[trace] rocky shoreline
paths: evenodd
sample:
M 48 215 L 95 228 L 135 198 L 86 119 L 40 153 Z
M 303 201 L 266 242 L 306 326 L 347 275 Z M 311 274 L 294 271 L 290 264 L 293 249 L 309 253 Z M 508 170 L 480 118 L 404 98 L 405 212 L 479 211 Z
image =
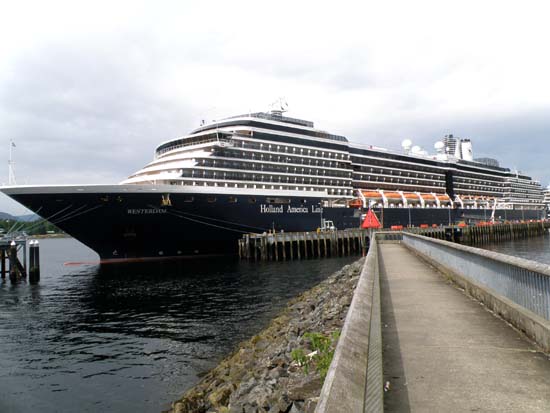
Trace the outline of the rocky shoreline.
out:
M 285 309 L 263 330 L 249 340 L 240 344 L 237 350 L 204 376 L 198 384 L 186 392 L 181 399 L 173 403 L 169 413 L 247 413 L 256 412 L 285 413 L 313 413 L 318 400 L 323 381 L 320 372 L 314 369 L 306 369 L 293 359 L 292 350 L 302 349 L 307 353 L 313 352 L 312 343 L 303 335 L 307 333 L 320 333 L 328 337 L 341 329 L 353 296 L 364 262 L 362 258 L 334 273 L 321 283 L 290 301 Z

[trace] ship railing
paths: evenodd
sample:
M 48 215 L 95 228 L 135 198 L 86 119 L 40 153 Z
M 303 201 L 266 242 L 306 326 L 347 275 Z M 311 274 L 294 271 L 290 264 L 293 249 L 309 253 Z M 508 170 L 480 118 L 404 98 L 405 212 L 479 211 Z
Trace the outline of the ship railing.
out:
M 223 120 L 227 120 L 246 117 L 250 117 L 276 121 L 298 125 L 307 127 L 314 128 L 313 122 L 300 119 L 266 113 L 262 112 L 253 113 L 242 115 L 235 116 L 223 119 Z M 312 136 L 314 137 L 333 140 L 343 142 L 347 142 L 347 140 L 344 136 L 327 133 L 328 132 L 318 131 L 318 136 Z
M 160 150 L 156 152 L 155 159 L 167 152 L 177 149 L 190 146 L 195 146 L 208 143 L 217 142 L 222 146 L 233 146 L 233 142 L 232 139 L 227 139 L 215 137 L 213 137 L 203 140 L 186 142 L 168 147 Z
M 237 115 L 222 119 L 223 120 L 227 120 L 240 118 L 247 117 L 259 118 L 264 119 L 290 123 L 308 127 L 313 128 L 314 126 L 313 122 L 295 118 L 284 116 L 279 115 L 275 115 L 263 112 L 257 112 L 241 115 Z

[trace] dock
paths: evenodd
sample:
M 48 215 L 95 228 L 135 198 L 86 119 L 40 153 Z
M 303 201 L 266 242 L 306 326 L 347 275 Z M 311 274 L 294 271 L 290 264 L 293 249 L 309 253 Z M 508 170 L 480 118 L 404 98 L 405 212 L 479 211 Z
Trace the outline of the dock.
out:
M 344 413 L 422 411 L 515 411 L 550 412 L 550 279 L 550 266 L 506 255 L 402 231 L 389 233 L 380 232 L 375 235 L 360 278 L 316 409 L 316 413 Z
M 461 244 L 473 246 L 525 238 L 544 235 L 550 228 L 550 221 L 544 221 L 539 221 L 528 222 L 486 223 L 482 223 L 475 225 L 465 226 L 453 225 L 455 226 L 421 227 L 398 228 L 397 231 L 402 231 L 426 236 L 432 238 L 456 242 Z
M 238 242 L 239 258 L 258 261 L 272 261 L 317 258 L 324 258 L 357 255 L 365 255 L 368 248 L 371 231 L 357 228 L 353 229 L 325 231 L 293 232 L 277 232 L 258 234 L 246 234 Z
M 241 259 L 256 261 L 280 261 L 315 258 L 326 258 L 357 255 L 365 255 L 368 250 L 373 229 L 355 229 L 297 232 L 265 232 L 261 234 L 252 233 L 243 235 L 238 241 L 238 252 Z M 550 228 L 550 221 L 535 221 L 531 222 L 500 223 L 492 224 L 485 223 L 469 226 L 454 225 L 450 226 L 423 227 L 397 227 L 386 233 L 389 238 L 391 233 L 401 234 L 405 232 L 466 245 L 480 245 L 544 235 Z
M 13 284 L 28 277 L 30 283 L 37 283 L 40 279 L 40 266 L 39 245 L 38 241 L 32 240 L 28 242 L 27 238 L 6 238 L 0 238 L 0 276 L 3 281 L 8 275 L 10 280 Z

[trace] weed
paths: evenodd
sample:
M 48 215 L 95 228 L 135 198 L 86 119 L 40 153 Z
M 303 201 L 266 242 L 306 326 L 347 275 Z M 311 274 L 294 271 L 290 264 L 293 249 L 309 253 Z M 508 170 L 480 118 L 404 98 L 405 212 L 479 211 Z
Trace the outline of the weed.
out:
M 306 354 L 305 350 L 300 348 L 296 349 L 291 352 L 291 357 L 298 365 L 303 367 L 305 375 L 309 374 L 309 370 L 310 366 L 314 367 L 323 380 L 325 378 L 331 363 L 340 333 L 341 332 L 337 331 L 329 335 L 325 335 L 321 333 L 313 332 L 304 333 L 303 337 L 310 342 L 313 352 L 309 354 Z

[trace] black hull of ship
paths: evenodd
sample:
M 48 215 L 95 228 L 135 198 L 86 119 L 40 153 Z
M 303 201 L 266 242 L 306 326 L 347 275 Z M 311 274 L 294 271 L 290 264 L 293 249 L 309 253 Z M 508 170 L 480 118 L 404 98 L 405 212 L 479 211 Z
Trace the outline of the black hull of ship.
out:
M 162 205 L 162 195 L 158 193 L 140 193 L 134 194 L 106 193 L 98 194 L 60 193 L 56 194 L 10 194 L 11 197 L 61 229 L 98 253 L 101 259 L 154 258 L 206 255 L 237 254 L 237 241 L 246 233 L 260 233 L 271 230 L 291 232 L 315 230 L 321 226 L 321 218 L 333 221 L 338 229 L 357 228 L 360 223 L 360 210 L 346 208 L 319 208 L 322 198 L 310 198 L 286 197 L 291 203 L 279 204 L 269 204 L 266 196 L 214 195 L 187 193 L 169 193 L 169 205 Z
M 259 233 L 270 230 L 290 232 L 312 231 L 321 226 L 321 219 L 332 220 L 338 229 L 355 228 L 360 226 L 361 211 L 353 208 L 319 208 L 323 198 L 284 197 L 291 202 L 283 204 L 270 203 L 270 197 L 262 196 L 192 193 L 163 193 L 156 192 L 138 193 L 110 192 L 94 193 L 62 192 L 58 193 L 11 193 L 10 196 L 98 253 L 102 260 L 116 259 L 181 257 L 227 254 L 237 254 L 237 241 L 245 233 Z M 394 225 L 412 226 L 429 225 L 446 225 L 463 221 L 470 222 L 490 219 L 491 210 L 428 208 L 386 208 L 375 211 L 386 229 Z M 495 218 L 502 220 L 526 220 L 543 218 L 541 210 L 496 210 Z
M 480 221 L 491 221 L 492 210 L 486 209 L 464 209 L 458 208 L 454 209 L 444 208 L 383 208 L 374 210 L 385 228 L 389 228 L 394 225 L 409 226 L 413 226 L 418 227 L 422 225 L 443 225 L 456 224 L 462 222 L 469 224 L 474 224 Z M 545 219 L 544 211 L 537 209 L 528 210 L 496 209 L 494 216 L 496 221 L 511 221 L 534 220 Z

